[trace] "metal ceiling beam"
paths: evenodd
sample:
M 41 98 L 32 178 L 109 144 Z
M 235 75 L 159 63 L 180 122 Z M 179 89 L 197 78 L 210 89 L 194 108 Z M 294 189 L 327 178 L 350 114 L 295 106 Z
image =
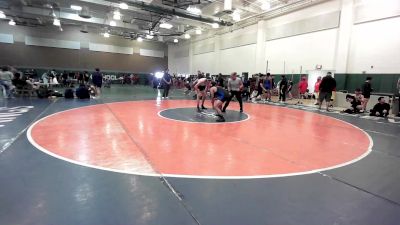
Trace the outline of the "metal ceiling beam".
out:
M 107 26 L 109 25 L 104 23 L 108 22 L 103 18 L 99 18 L 93 17 L 89 19 L 86 19 L 81 17 L 77 14 L 73 13 L 64 12 L 60 11 L 62 12 L 57 12 L 55 13 L 58 18 L 66 20 L 77 21 L 85 23 L 94 24 L 102 26 Z M 39 8 L 26 6 L 22 6 L 22 13 L 34 15 L 44 16 L 47 17 L 51 17 L 52 10 L 50 9 Z M 120 21 L 116 21 L 116 28 L 121 28 L 139 31 L 139 27 L 137 25 L 128 23 L 124 23 Z
M 214 18 L 210 17 L 204 17 L 202 16 L 189 13 L 185 10 L 175 8 L 171 7 L 158 5 L 154 4 L 150 4 L 142 1 L 141 1 L 132 0 L 124 2 L 126 3 L 130 6 L 136 8 L 138 8 L 145 11 L 152 12 L 165 15 L 171 15 L 193 20 L 208 24 L 217 23 L 222 26 L 231 26 L 232 24 L 231 22 L 225 21 L 215 21 Z M 110 3 L 117 4 L 120 2 L 115 0 L 105 1 L 84 0 L 80 0 L 84 2 L 89 2 L 94 4 L 98 4 L 98 2 L 109 2 L 109 6 L 110 5 L 112 5 Z

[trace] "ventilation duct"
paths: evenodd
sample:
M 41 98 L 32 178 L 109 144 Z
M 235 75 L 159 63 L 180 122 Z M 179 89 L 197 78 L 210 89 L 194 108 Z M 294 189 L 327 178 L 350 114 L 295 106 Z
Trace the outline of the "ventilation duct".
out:
M 232 9 L 232 0 L 224 0 L 224 11 L 225 13 L 229 13 L 229 14 L 233 12 Z
M 81 11 L 79 12 L 79 16 L 83 18 L 87 19 L 91 18 L 90 11 L 89 12 L 89 7 L 85 6 L 83 6 Z

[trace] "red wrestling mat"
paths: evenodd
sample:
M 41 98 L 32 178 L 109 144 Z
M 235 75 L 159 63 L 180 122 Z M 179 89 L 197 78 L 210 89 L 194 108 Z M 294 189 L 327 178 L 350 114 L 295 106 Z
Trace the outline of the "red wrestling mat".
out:
M 80 165 L 118 172 L 154 176 L 160 175 L 182 177 L 221 178 L 251 178 L 283 176 L 305 174 L 343 166 L 361 159 L 370 152 L 372 141 L 364 131 L 348 123 L 326 116 L 304 111 L 274 106 L 255 104 L 244 104 L 244 110 L 251 117 L 247 120 L 233 123 L 192 123 L 167 119 L 158 115 L 160 111 L 173 108 L 194 107 L 196 101 L 186 100 L 170 100 L 159 102 L 151 100 L 113 103 L 90 106 L 60 112 L 41 119 L 31 126 L 28 132 L 28 138 L 37 148 L 55 157 Z M 237 102 L 231 102 L 230 108 L 238 109 Z

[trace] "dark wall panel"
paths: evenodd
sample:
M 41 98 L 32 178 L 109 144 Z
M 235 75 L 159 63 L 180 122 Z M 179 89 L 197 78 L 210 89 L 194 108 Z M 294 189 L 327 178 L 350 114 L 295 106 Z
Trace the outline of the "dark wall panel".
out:
M 12 65 L 18 67 L 32 67 L 36 68 L 40 67 L 49 68 L 85 69 L 92 70 L 97 67 L 101 68 L 103 70 L 122 71 L 150 73 L 166 68 L 168 64 L 167 58 L 163 58 L 147 57 L 136 54 L 130 55 L 89 51 L 88 49 L 75 50 L 55 48 L 31 46 L 27 46 L 23 43 L 17 43 L 13 44 L 0 44 L 0 65 Z

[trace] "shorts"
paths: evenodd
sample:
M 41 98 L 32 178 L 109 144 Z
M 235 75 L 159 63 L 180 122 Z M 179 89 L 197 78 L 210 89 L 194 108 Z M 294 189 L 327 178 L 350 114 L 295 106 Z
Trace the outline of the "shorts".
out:
M 222 102 L 225 102 L 227 100 L 227 96 L 221 96 L 216 98 L 218 99 L 218 100 Z
M 102 84 L 94 83 L 94 86 L 100 88 L 102 87 Z
M 207 86 L 198 86 L 198 88 L 200 91 L 204 91 L 206 87 Z
M 323 100 L 330 101 L 331 101 L 332 93 L 333 92 L 320 92 L 319 95 L 319 101 L 322 102 Z
M 363 93 L 364 98 L 368 98 L 369 99 L 370 98 L 370 94 L 365 94 Z

